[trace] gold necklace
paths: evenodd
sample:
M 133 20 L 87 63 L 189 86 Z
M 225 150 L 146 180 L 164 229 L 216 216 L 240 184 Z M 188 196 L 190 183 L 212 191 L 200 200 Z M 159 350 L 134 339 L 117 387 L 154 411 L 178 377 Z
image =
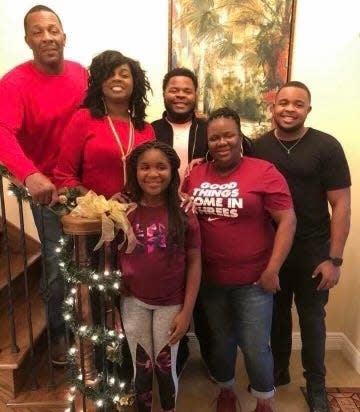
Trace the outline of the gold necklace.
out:
M 288 147 L 282 143 L 282 142 L 278 136 L 277 135 L 276 131 L 274 131 L 274 136 L 275 134 L 276 139 L 283 148 L 284 148 L 288 155 L 290 155 L 291 150 L 295 148 L 301 140 L 304 135 L 301 136 L 292 146 Z
M 127 181 L 126 168 L 126 160 L 133 148 L 134 144 L 134 128 L 130 118 L 129 116 L 129 128 L 128 141 L 128 145 L 126 153 L 125 154 L 124 149 L 119 136 L 115 128 L 112 120 L 110 116 L 108 115 L 107 114 L 107 119 L 111 130 L 115 140 L 120 150 L 121 154 L 121 158 L 124 178 L 124 187 Z

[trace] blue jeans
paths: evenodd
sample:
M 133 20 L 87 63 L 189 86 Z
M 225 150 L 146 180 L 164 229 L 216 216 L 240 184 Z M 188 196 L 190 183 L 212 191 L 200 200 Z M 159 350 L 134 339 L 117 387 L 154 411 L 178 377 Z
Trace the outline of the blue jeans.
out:
M 237 352 L 237 346 L 243 351 L 246 368 L 250 382 L 252 394 L 258 398 L 266 399 L 272 397 L 274 393 L 273 378 L 273 360 L 271 350 L 269 345 L 272 315 L 273 295 L 264 291 L 259 285 L 227 286 L 213 284 L 205 282 L 200 288 L 200 298 L 207 316 L 211 334 L 209 367 L 211 373 L 220 384 L 230 384 L 234 381 Z
M 52 338 L 55 342 L 58 337 L 65 333 L 65 328 L 63 316 L 62 306 L 64 298 L 64 279 L 60 271 L 58 257 L 55 250 L 58 246 L 59 240 L 62 235 L 62 226 L 58 215 L 48 208 L 40 205 L 30 204 L 42 247 L 42 254 L 45 265 L 45 273 L 43 273 L 40 282 L 40 290 L 43 300 L 48 306 L 49 323 L 51 331 Z

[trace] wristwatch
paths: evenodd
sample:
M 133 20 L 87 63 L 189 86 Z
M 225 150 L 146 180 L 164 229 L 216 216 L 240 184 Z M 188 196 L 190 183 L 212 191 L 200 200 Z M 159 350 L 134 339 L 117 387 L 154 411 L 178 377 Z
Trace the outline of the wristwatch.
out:
M 329 255 L 328 259 L 331 260 L 332 264 L 337 267 L 338 267 L 342 266 L 343 260 L 343 258 L 339 257 L 330 257 Z

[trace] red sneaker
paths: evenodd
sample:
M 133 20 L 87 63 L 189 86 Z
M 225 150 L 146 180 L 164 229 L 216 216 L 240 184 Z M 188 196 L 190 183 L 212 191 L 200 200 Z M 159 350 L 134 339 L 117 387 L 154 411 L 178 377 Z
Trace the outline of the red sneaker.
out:
M 219 395 L 217 399 L 217 412 L 236 412 L 236 407 L 237 399 L 232 389 L 224 388 L 222 388 Z
M 256 408 L 254 412 L 273 412 L 273 409 L 272 409 L 270 404 L 265 404 L 257 403 Z

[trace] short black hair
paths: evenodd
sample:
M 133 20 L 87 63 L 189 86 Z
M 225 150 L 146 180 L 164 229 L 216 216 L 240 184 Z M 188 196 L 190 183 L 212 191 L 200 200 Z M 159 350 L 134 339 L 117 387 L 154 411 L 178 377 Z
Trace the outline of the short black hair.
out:
M 109 78 L 117 67 L 126 64 L 129 66 L 133 79 L 133 90 L 129 104 L 129 113 L 135 128 L 139 130 L 143 130 L 145 125 L 146 107 L 148 105 L 147 92 L 151 90 L 150 84 L 144 70 L 143 71 L 138 61 L 132 59 L 115 50 L 106 50 L 93 58 L 89 70 L 88 90 L 82 106 L 89 108 L 92 116 L 98 118 L 104 117 L 106 114 L 103 102 L 103 93 L 102 88 L 103 82 Z
M 194 85 L 195 91 L 197 90 L 198 86 L 198 81 L 196 76 L 194 72 L 187 68 L 182 67 L 180 68 L 175 68 L 166 73 L 166 74 L 163 79 L 163 83 L 162 88 L 163 86 L 163 91 L 165 91 L 167 85 L 171 78 L 177 76 L 182 76 L 187 77 L 191 79 Z
M 56 16 L 60 24 L 61 28 L 63 28 L 61 20 L 56 12 L 50 8 L 44 5 L 35 5 L 25 14 L 24 21 L 24 27 L 25 35 L 27 32 L 27 19 L 29 15 L 35 12 L 44 11 L 50 12 Z
M 241 123 L 240 118 L 237 112 L 234 110 L 228 107 L 223 107 L 215 110 L 210 113 L 208 119 L 208 124 L 213 120 L 220 118 L 228 118 L 234 120 L 238 128 L 241 135 L 242 135 L 241 130 Z
M 309 100 L 310 103 L 311 101 L 311 93 L 308 87 L 303 83 L 299 81 L 291 81 L 287 82 L 279 88 L 279 89 L 276 94 L 276 97 L 282 89 L 289 87 L 293 87 L 303 89 L 307 93 Z

